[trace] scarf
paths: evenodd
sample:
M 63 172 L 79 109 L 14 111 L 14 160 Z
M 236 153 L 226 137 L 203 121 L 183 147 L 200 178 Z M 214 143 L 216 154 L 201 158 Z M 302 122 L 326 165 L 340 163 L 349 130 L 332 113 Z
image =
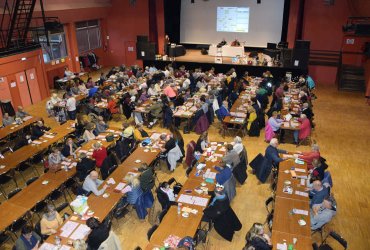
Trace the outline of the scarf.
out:
M 223 195 L 215 196 L 210 204 L 210 206 L 213 206 L 214 204 L 217 200 L 221 200 L 225 198 L 226 196 L 224 193 Z

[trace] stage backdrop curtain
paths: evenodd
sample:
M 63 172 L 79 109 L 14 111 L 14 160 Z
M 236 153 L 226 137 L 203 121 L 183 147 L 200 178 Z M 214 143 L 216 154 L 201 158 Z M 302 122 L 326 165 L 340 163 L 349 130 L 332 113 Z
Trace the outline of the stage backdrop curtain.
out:
M 148 1 L 149 7 L 149 41 L 152 42 L 156 43 L 156 53 L 158 53 L 158 32 L 157 19 L 156 0 L 150 0 Z
M 181 0 L 163 0 L 164 2 L 164 7 L 165 29 L 165 34 L 169 35 L 170 41 L 171 43 L 175 43 L 179 44 L 180 42 L 180 24 L 181 4 Z

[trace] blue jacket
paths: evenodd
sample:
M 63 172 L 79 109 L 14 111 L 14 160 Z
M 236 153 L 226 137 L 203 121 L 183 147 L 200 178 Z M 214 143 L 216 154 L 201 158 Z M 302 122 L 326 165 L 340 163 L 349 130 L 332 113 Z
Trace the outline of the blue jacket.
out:
M 266 148 L 265 155 L 266 159 L 272 164 L 278 165 L 283 159 L 279 157 L 279 153 L 286 153 L 288 152 L 284 150 L 280 150 L 270 145 Z
M 140 185 L 136 187 L 133 187 L 131 191 L 127 193 L 127 199 L 128 203 L 134 205 L 136 202 L 138 198 L 143 192 L 140 186 Z
M 219 167 L 215 167 L 215 168 L 219 173 L 216 174 L 216 181 L 221 185 L 222 185 L 231 177 L 232 173 L 231 169 L 228 167 L 224 167 L 226 168 L 222 169 Z
M 221 121 L 225 118 L 223 117 L 230 116 L 230 112 L 223 106 L 221 106 L 218 111 L 217 113 L 218 117 Z

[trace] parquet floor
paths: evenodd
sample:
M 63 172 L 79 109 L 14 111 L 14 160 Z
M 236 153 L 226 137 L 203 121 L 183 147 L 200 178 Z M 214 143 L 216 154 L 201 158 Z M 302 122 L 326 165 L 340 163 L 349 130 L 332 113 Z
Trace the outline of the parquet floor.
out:
M 320 145 L 322 156 L 327 159 L 334 183 L 333 191 L 338 203 L 338 214 L 330 224 L 329 228 L 339 232 L 349 243 L 349 249 L 365 250 L 370 248 L 370 200 L 369 196 L 370 190 L 370 185 L 368 184 L 370 163 L 370 107 L 366 104 L 362 94 L 337 91 L 335 87 L 329 86 L 319 86 L 316 91 L 318 98 L 314 103 L 314 107 L 316 127 L 313 133 L 313 137 Z M 212 230 L 207 249 L 242 249 L 245 243 L 245 235 L 254 222 L 264 222 L 266 217 L 264 203 L 270 194 L 269 185 L 259 183 L 253 175 L 249 174 L 247 181 L 243 186 L 237 187 L 237 197 L 232 201 L 232 206 L 244 226 L 241 231 L 236 233 L 231 243 L 224 240 Z M 138 220 L 134 210 L 125 217 L 114 223 L 113 227 L 120 239 L 124 249 L 133 249 L 137 246 L 145 247 L 147 243 L 146 234 L 151 225 L 147 221 L 143 222 Z M 264 151 L 267 145 L 264 141 L 264 133 L 258 138 L 244 137 L 243 142 L 247 149 L 250 162 L 257 154 Z M 31 114 L 45 117 L 46 122 L 50 127 L 58 124 L 51 119 L 46 117 L 45 102 L 27 109 Z M 215 141 L 225 141 L 230 142 L 233 138 L 229 136 L 222 138 L 218 131 L 220 125 L 217 121 L 209 130 L 210 140 Z M 171 176 L 181 182 L 185 181 L 185 167 L 179 166 Z M 185 145 L 191 140 L 197 140 L 198 136 L 193 132 L 184 136 Z M 169 179 L 171 175 L 159 171 L 158 176 L 161 181 Z M 292 151 L 297 149 L 293 144 L 282 144 L 281 148 Z M 306 146 L 297 148 L 302 151 L 310 149 Z M 158 125 L 152 131 L 161 131 Z M 333 243 L 334 249 L 342 249 L 337 245 Z

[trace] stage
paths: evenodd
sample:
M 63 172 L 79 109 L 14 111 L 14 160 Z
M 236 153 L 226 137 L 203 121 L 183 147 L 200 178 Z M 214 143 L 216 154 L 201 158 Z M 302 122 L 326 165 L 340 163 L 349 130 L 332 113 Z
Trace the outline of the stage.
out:
M 175 68 L 177 68 L 183 65 L 188 69 L 192 69 L 201 67 L 203 71 L 209 70 L 211 67 L 215 67 L 216 73 L 226 73 L 230 68 L 234 68 L 239 76 L 244 74 L 245 71 L 248 71 L 250 75 L 257 76 L 261 76 L 263 72 L 269 70 L 273 75 L 276 79 L 280 79 L 285 76 L 285 72 L 291 72 L 293 76 L 298 76 L 307 73 L 307 69 L 302 69 L 295 67 L 261 66 L 256 66 L 244 64 L 239 64 L 233 63 L 231 57 L 222 57 L 222 63 L 215 63 L 215 57 L 208 55 L 202 55 L 201 50 L 191 49 L 187 49 L 185 55 L 183 56 L 176 57 L 174 61 L 171 61 L 169 57 L 167 60 L 143 60 L 144 67 L 153 65 L 160 69 L 165 69 L 163 68 L 171 62 Z

